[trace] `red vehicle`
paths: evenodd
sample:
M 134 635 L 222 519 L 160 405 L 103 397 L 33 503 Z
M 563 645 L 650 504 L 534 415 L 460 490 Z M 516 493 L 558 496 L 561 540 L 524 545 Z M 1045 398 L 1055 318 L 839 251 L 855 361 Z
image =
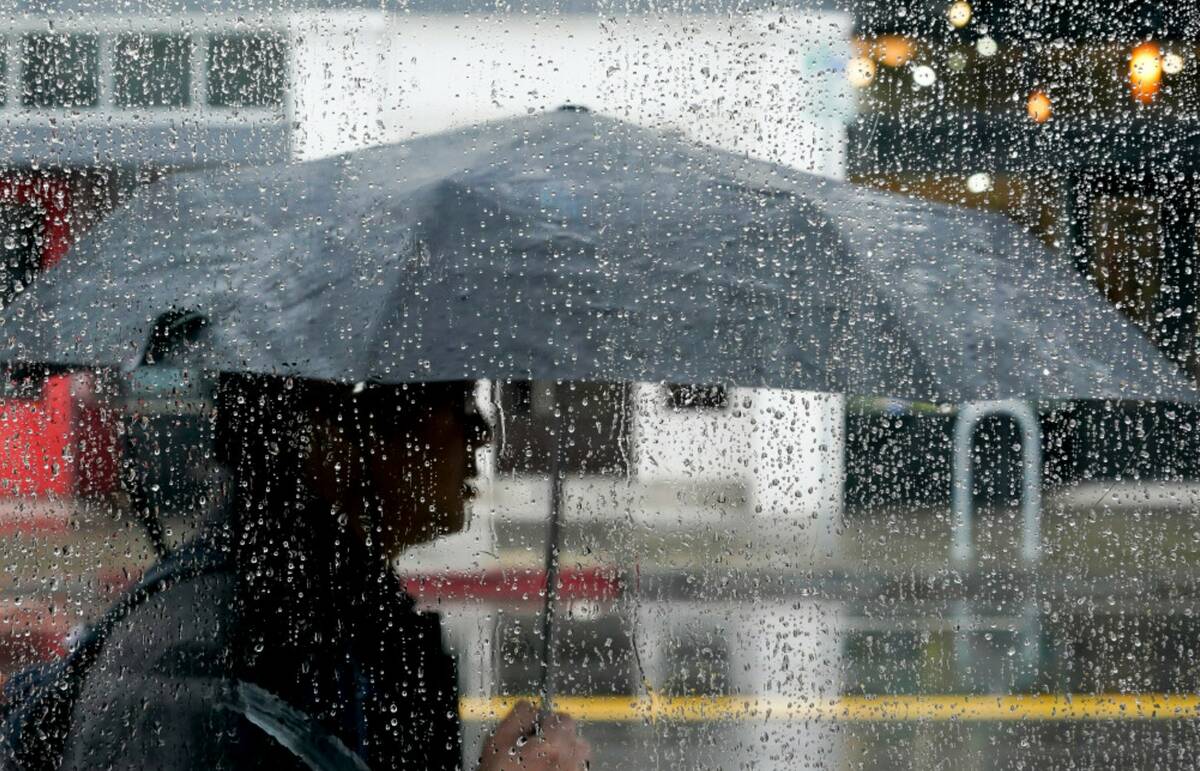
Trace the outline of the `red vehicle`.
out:
M 116 486 L 115 442 L 110 423 L 104 419 L 92 396 L 91 379 L 87 374 L 57 374 L 34 382 L 6 379 L 0 390 L 0 498 L 63 497 L 108 493 Z M 69 248 L 72 226 L 72 191 L 68 179 L 57 174 L 21 172 L 0 180 L 0 252 L 4 259 L 0 275 L 0 305 L 19 293 L 37 274 L 61 261 Z M 54 521 L 41 523 L 31 509 L 19 507 L 0 520 L 0 530 L 14 527 L 54 525 Z

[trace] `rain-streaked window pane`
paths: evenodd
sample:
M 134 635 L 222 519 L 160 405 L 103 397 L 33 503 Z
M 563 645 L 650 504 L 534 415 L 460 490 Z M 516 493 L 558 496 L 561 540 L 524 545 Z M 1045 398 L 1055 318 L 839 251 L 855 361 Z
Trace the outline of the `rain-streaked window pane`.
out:
M 1200 742 L 1200 168 L 1200 17 L 1194 3 L 855 0 L 799 4 L 425 3 L 331 2 L 136 4 L 14 2 L 5 34 L 7 105 L 0 114 L 0 768 L 410 768 L 443 771 L 707 769 L 1188 769 Z
M 91 107 L 99 104 L 100 92 L 99 65 L 99 39 L 96 35 L 73 34 L 31 34 L 21 37 L 21 103 L 27 107 Z
M 113 101 L 119 107 L 176 107 L 189 105 L 190 71 L 190 39 L 184 36 L 157 34 L 118 35 L 113 49 Z
M 267 107 L 280 105 L 284 97 L 286 68 L 286 43 L 281 37 L 274 35 L 250 34 L 212 35 L 208 40 L 206 65 L 207 75 L 207 103 L 219 107 Z

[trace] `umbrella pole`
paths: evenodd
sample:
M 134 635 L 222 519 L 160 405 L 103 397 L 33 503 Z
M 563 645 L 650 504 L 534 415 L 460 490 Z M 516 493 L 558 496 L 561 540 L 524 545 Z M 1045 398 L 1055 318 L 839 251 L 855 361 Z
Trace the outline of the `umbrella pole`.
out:
M 546 582 L 542 620 L 542 633 L 543 647 L 540 665 L 540 682 L 541 714 L 548 714 L 553 711 L 554 687 L 554 615 L 558 597 L 560 524 L 563 495 L 562 460 L 563 440 L 563 418 L 558 396 L 559 385 L 555 384 L 554 393 L 553 447 L 551 461 L 551 496 L 544 562 Z

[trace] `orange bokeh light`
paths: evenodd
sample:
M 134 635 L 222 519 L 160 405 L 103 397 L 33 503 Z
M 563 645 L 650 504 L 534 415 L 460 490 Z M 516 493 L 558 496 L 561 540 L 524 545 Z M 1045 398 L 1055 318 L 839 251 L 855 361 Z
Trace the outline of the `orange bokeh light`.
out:
M 1029 96 L 1027 102 L 1027 112 L 1029 117 L 1035 122 L 1040 124 L 1046 122 L 1052 116 L 1052 104 L 1050 99 L 1046 93 L 1040 90 L 1035 90 Z
M 1131 52 L 1129 60 L 1129 76 L 1131 91 L 1134 98 L 1143 103 L 1150 103 L 1160 89 L 1162 77 L 1162 53 L 1160 47 L 1154 42 L 1147 41 L 1136 46 Z
M 881 64 L 892 68 L 900 67 L 908 63 L 913 57 L 915 53 L 915 43 L 908 38 L 897 35 L 886 35 L 873 39 L 870 44 L 870 55 Z

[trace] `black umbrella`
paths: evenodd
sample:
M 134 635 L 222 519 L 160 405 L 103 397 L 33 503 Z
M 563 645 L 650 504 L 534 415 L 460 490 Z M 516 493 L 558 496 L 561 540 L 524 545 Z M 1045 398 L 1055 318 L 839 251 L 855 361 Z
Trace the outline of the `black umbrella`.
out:
M 1066 263 L 1006 219 L 865 190 L 754 161 L 591 114 L 567 111 L 499 123 L 287 167 L 177 175 L 150 186 L 73 248 L 71 256 L 10 306 L 3 329 L 9 361 L 131 368 L 169 353 L 196 367 L 347 381 L 398 381 L 491 378 L 719 383 L 886 395 L 933 401 L 1022 398 L 1190 399 L 1195 392 L 1166 359 Z M 555 471 L 548 557 L 548 611 L 555 590 L 561 474 Z M 171 350 L 177 332 L 195 343 Z
M 1189 399 L 1194 391 L 1161 354 L 1066 263 L 1006 219 L 866 190 L 743 158 L 589 113 L 560 111 L 292 166 L 175 175 L 147 188 L 74 247 L 69 258 L 10 306 L 3 329 L 8 360 L 75 365 L 135 366 L 155 350 L 155 329 L 206 322 L 187 358 L 203 367 L 349 381 L 520 378 L 713 382 L 883 395 L 941 402 L 1007 398 Z

